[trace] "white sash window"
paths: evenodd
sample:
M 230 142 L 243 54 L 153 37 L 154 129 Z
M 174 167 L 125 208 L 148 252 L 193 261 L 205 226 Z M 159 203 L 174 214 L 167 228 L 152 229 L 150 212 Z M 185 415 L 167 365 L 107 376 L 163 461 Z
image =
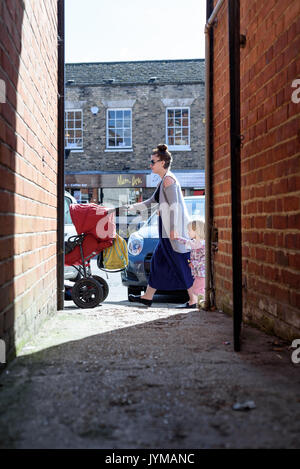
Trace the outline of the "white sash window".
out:
M 107 121 L 106 138 L 106 148 L 110 150 L 115 149 L 115 150 L 130 149 L 132 146 L 132 110 L 128 108 L 124 109 L 107 109 L 107 116 L 106 123 Z
M 168 147 L 172 150 L 190 150 L 190 107 L 167 107 L 166 110 L 166 139 Z
M 65 111 L 65 149 L 80 150 L 83 148 L 83 115 L 81 109 L 76 109 L 74 110 L 69 110 Z

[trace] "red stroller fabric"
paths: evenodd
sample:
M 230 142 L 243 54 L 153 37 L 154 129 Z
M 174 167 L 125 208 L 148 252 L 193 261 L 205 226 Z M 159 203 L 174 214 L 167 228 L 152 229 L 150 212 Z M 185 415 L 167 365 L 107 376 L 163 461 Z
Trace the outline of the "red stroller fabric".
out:
M 87 234 L 82 244 L 83 250 L 84 258 L 91 258 L 100 253 L 104 249 L 112 245 L 116 234 L 116 230 L 114 218 L 114 212 L 109 212 L 107 209 L 96 204 L 70 204 L 70 213 L 72 221 L 78 234 Z M 78 265 L 82 264 L 81 255 L 79 245 L 69 253 L 65 255 L 65 265 Z

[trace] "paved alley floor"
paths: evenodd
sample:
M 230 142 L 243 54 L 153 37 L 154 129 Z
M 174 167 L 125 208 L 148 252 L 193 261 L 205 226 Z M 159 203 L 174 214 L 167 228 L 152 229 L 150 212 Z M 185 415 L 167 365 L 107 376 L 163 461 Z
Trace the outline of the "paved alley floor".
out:
M 248 326 L 242 328 L 242 352 L 233 352 L 232 333 L 232 319 L 221 312 L 178 310 L 175 305 L 155 303 L 148 309 L 130 304 L 126 301 L 116 302 L 110 300 L 95 309 L 80 310 L 71 302 L 66 303 L 66 309 L 47 321 L 34 340 L 26 344 L 20 355 L 0 375 L 0 448 L 86 448 L 127 449 L 154 448 L 158 449 L 247 448 L 298 448 L 300 439 L 300 365 L 292 363 L 290 345 Z M 255 409 L 234 411 L 233 404 L 254 401 Z

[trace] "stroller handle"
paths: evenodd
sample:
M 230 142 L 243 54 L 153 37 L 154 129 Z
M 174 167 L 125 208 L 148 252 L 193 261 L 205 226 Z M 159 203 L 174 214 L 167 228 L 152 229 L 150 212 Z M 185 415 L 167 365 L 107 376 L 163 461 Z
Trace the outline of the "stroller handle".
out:
M 112 208 L 108 208 L 106 209 L 109 214 L 114 212 L 115 210 L 116 214 L 118 213 L 120 209 L 127 209 L 127 205 L 125 205 L 121 206 Z

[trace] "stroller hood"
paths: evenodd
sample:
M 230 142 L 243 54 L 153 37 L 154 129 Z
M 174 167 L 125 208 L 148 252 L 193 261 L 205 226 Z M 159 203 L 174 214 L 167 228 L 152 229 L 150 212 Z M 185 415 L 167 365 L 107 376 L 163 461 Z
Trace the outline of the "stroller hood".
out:
M 98 254 L 104 249 L 112 245 L 116 234 L 116 229 L 114 221 L 114 211 L 110 212 L 107 209 L 96 204 L 70 204 L 70 213 L 72 221 L 76 229 L 78 235 L 84 233 L 87 235 L 84 240 L 82 246 L 84 257 L 86 260 L 93 257 Z M 79 246 L 76 246 L 71 252 L 65 255 L 65 265 L 82 265 L 82 260 Z
M 116 235 L 116 229 L 114 219 L 114 212 L 109 213 L 107 209 L 96 204 L 90 203 L 92 204 L 70 204 L 70 213 L 72 221 L 78 234 L 91 234 L 95 237 L 103 241 L 114 238 Z

